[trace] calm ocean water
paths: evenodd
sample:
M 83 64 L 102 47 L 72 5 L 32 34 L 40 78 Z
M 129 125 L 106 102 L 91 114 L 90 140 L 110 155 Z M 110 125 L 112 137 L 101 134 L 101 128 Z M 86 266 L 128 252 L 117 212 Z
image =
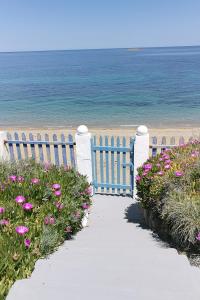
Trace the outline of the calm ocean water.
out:
M 0 126 L 58 127 L 63 126 L 76 126 L 82 123 L 92 126 L 118 127 L 120 125 L 146 124 L 152 127 L 200 126 L 200 47 L 177 47 L 175 48 L 148 48 L 137 51 L 128 51 L 128 49 L 60 51 L 35 52 L 7 53 L 0 53 Z

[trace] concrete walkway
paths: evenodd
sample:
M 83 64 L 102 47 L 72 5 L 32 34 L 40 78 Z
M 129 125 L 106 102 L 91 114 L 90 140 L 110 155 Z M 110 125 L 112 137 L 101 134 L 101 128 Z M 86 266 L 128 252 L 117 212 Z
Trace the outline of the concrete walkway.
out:
M 151 231 L 141 227 L 141 218 L 137 205 L 131 198 L 108 196 L 95 196 L 94 203 L 90 217 L 89 226 L 80 232 L 73 241 L 68 241 L 56 252 L 47 260 L 39 260 L 30 279 L 23 280 L 16 282 L 10 291 L 7 300 L 67 300 L 145 300 L 149 299 L 156 300 L 200 300 L 200 270 L 195 267 L 191 267 L 186 257 L 182 255 L 178 255 L 175 249 L 169 248 L 153 236 Z M 124 213 L 128 207 L 127 214 Z

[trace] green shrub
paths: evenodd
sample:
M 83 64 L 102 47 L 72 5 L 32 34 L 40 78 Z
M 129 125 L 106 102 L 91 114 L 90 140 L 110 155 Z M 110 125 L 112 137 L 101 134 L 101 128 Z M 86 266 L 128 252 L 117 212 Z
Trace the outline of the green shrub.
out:
M 181 249 L 192 251 L 200 254 L 200 142 L 197 141 L 168 150 L 167 150 L 153 158 L 149 159 L 142 167 L 138 169 L 138 175 L 136 179 L 137 183 L 137 192 L 138 198 L 144 208 L 148 211 L 167 228 L 168 233 L 175 245 Z
M 0 163 L 0 299 L 4 298 L 13 282 L 18 279 L 24 278 L 30 275 L 33 269 L 36 260 L 49 254 L 66 239 L 81 229 L 81 221 L 84 214 L 84 210 L 90 206 L 91 202 L 90 198 L 91 190 L 85 178 L 72 169 L 47 165 L 41 165 L 31 161 L 23 161 L 14 164 Z

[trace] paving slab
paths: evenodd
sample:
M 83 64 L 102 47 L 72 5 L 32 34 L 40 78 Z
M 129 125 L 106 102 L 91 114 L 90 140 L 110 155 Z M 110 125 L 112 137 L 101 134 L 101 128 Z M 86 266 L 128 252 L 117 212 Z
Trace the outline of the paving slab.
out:
M 130 198 L 126 197 L 108 196 L 96 195 L 93 199 L 94 203 L 90 214 L 88 227 L 79 232 L 73 240 L 67 241 L 53 254 L 47 259 L 43 259 L 38 261 L 30 278 L 17 281 L 10 290 L 7 300 L 34 300 L 38 299 L 45 300 L 63 300 L 67 299 L 72 300 L 167 300 L 200 300 L 200 269 L 190 265 L 188 259 L 183 255 L 179 255 L 175 249 L 171 248 L 153 235 L 151 230 L 147 229 L 143 226 L 142 217 L 137 203 Z

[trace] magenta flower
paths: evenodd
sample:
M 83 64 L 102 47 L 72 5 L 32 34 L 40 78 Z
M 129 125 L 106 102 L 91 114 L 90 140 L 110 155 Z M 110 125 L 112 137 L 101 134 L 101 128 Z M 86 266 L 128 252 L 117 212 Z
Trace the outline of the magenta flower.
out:
M 55 192 L 54 190 L 54 195 L 58 197 L 62 196 L 61 195 L 61 191 L 60 190 L 56 190 Z
M 62 210 L 64 208 L 64 204 L 60 202 L 56 202 L 55 204 L 58 209 L 58 210 Z
M 55 224 L 55 218 L 51 216 L 52 217 L 47 217 L 49 216 L 45 217 L 44 222 L 45 225 L 51 224 Z
M 33 209 L 33 205 L 32 204 L 27 202 L 28 203 L 24 203 L 23 205 L 23 209 L 27 211 L 29 211 Z
M 18 176 L 17 179 L 18 182 L 20 183 L 24 182 L 24 177 L 20 176 Z
M 159 158 L 159 161 L 163 161 L 163 158 Z
M 197 157 L 199 156 L 199 151 L 193 151 L 191 155 L 191 156 L 196 158 Z
M 88 209 L 89 207 L 90 206 L 86 203 L 83 203 L 82 206 L 83 209 Z
M 10 221 L 9 223 L 9 220 L 5 219 L 1 219 L 3 220 L 0 220 L 0 225 L 5 225 L 5 226 L 9 225 Z
M 12 176 L 9 176 L 9 178 L 12 182 L 16 182 L 17 178 L 18 177 L 14 175 L 10 175 Z
M 168 170 L 172 167 L 168 164 L 163 167 L 167 170 Z
M 55 190 L 59 190 L 61 188 L 60 184 L 56 183 L 52 185 L 52 188 Z
M 165 154 L 162 156 L 164 160 L 169 160 L 170 158 L 170 156 Z
M 176 177 L 180 177 L 183 176 L 183 172 L 177 171 L 174 173 Z
M 26 248 L 29 248 L 31 244 L 31 240 L 29 239 L 25 239 L 24 242 Z
M 160 165 L 162 164 L 158 163 L 156 165 L 158 168 L 162 166 Z
M 17 227 L 16 227 L 15 231 L 16 229 L 16 231 L 19 235 L 23 235 L 27 233 L 29 231 L 28 227 L 24 226 L 19 226 Z
M 32 178 L 31 181 L 32 184 L 39 184 L 40 180 L 37 178 Z
M 138 183 L 141 179 L 142 178 L 138 175 L 136 175 L 136 180 Z
M 21 195 L 20 195 L 16 197 L 15 200 L 16 202 L 20 204 L 24 202 L 25 202 L 25 197 Z
M 200 241 L 200 232 L 199 232 L 196 237 L 197 240 Z
M 157 175 L 162 176 L 164 175 L 164 172 L 163 171 L 159 171 L 158 173 L 157 171 Z
M 89 187 L 85 190 L 85 192 L 87 195 L 92 195 L 93 191 L 92 187 L 91 186 Z
M 144 171 L 142 174 L 142 176 L 144 176 L 145 177 L 148 173 L 148 171 Z
M 5 208 L 4 207 L 0 207 L 0 214 L 3 214 L 5 212 Z
M 171 160 L 169 159 L 167 160 L 165 160 L 165 164 L 170 164 L 171 162 Z
M 148 163 L 148 164 L 143 165 L 143 168 L 146 172 L 148 169 L 148 171 L 152 169 L 152 164 Z

